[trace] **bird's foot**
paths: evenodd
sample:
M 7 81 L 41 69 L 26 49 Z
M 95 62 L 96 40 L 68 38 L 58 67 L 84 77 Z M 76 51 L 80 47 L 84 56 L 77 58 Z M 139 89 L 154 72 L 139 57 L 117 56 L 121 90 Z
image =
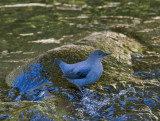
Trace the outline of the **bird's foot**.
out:
M 84 95 L 83 88 L 79 87 L 79 89 L 81 92 L 84 97 Z

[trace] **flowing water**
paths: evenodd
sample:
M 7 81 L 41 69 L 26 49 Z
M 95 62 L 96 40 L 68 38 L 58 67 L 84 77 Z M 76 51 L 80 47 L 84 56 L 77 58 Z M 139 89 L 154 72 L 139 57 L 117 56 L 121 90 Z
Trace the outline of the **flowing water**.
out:
M 0 120 L 11 120 L 15 121 L 22 120 L 40 120 L 45 121 L 74 120 L 100 120 L 123 121 L 129 120 L 148 121 L 156 121 L 160 120 L 160 55 L 160 0 L 115 0 L 111 0 L 107 1 L 103 0 L 71 0 L 67 1 L 63 0 L 32 0 L 28 1 L 10 0 L 0 1 L 0 2 L 0 79 L 1 83 L 0 88 Z M 5 78 L 11 71 L 19 66 L 24 64 L 31 59 L 51 49 L 67 44 L 71 43 L 95 31 L 105 31 L 111 30 L 122 33 L 130 37 L 134 38 L 143 45 L 143 53 L 138 53 L 132 57 L 132 63 L 136 78 L 144 81 L 146 85 L 136 85 L 125 82 L 115 86 L 115 88 L 108 86 L 97 90 L 85 89 L 83 95 L 77 90 L 70 88 L 66 88 L 59 86 L 55 86 L 54 83 L 50 82 L 48 77 L 41 77 L 41 80 L 36 79 L 35 75 L 41 76 L 35 68 L 42 69 L 44 68 L 38 63 L 31 67 L 32 71 L 31 70 L 32 77 L 35 81 L 30 80 L 30 82 L 23 81 L 21 82 L 13 82 L 18 87 L 9 87 L 5 82 Z M 23 76 L 23 80 L 27 80 L 27 76 Z

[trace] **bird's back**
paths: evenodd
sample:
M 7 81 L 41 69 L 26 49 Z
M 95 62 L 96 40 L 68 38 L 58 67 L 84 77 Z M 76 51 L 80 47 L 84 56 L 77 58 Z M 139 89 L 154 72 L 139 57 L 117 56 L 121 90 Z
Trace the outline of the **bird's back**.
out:
M 81 69 L 85 68 L 86 64 L 86 63 L 87 62 L 83 61 L 73 64 L 68 64 L 64 62 L 63 61 L 56 58 L 55 60 L 56 64 L 58 64 L 59 65 L 61 69 L 64 74 L 71 70 L 77 71 Z
M 85 73 L 84 76 L 85 74 L 84 78 L 67 78 L 69 81 L 73 83 L 79 87 L 81 87 L 89 85 L 93 83 L 98 80 L 101 76 L 103 71 L 102 63 L 92 64 L 87 62 L 84 62 L 76 64 L 80 66 L 76 66 L 77 68 L 73 71 L 77 72 L 82 69 L 82 71 Z M 88 67 L 85 66 L 89 65 L 88 66 Z

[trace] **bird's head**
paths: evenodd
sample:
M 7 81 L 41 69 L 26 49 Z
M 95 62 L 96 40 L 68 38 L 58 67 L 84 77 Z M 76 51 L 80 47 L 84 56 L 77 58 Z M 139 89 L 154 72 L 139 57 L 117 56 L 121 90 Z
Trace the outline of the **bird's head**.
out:
M 94 51 L 90 54 L 88 59 L 94 61 L 94 60 L 97 61 L 101 61 L 102 60 L 104 56 L 112 54 L 113 53 L 106 53 L 100 50 L 96 50 Z

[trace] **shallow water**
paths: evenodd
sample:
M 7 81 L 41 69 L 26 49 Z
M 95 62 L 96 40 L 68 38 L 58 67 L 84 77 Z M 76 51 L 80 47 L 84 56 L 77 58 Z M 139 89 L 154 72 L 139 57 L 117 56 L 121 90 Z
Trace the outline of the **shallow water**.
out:
M 7 1 L 0 2 L 0 53 L 0 79 L 1 83 L 0 88 L 0 120 L 44 120 L 48 121 L 53 120 L 107 120 L 115 121 L 124 120 L 154 120 L 160 120 L 160 87 L 159 83 L 160 79 L 160 41 L 159 32 L 160 34 L 160 9 L 159 11 L 160 2 L 155 0 L 153 1 L 138 0 L 132 1 L 102 1 L 104 0 L 94 1 L 87 0 L 81 1 L 67 1 L 59 0 L 55 2 L 51 1 L 43 1 L 38 0 L 29 2 L 13 1 L 5 0 Z M 83 96 L 79 90 L 75 89 L 56 86 L 50 81 L 50 77 L 42 77 L 41 80 L 36 79 L 37 75 L 41 76 L 33 67 L 40 69 L 43 68 L 39 63 L 31 67 L 32 79 L 36 81 L 27 82 L 23 81 L 13 82 L 13 88 L 8 86 L 5 82 L 5 77 L 15 68 L 25 63 L 31 58 L 35 57 L 46 51 L 65 44 L 71 43 L 85 36 L 94 31 L 102 31 L 104 30 L 110 30 L 122 33 L 134 38 L 139 42 L 144 45 L 143 53 L 138 53 L 132 57 L 133 69 L 134 69 L 136 78 L 145 82 L 145 85 L 137 85 L 133 83 L 120 83 L 114 86 L 103 87 L 95 90 L 85 89 Z M 27 75 L 21 80 L 28 80 L 24 79 Z M 18 88 L 14 87 L 14 83 Z

